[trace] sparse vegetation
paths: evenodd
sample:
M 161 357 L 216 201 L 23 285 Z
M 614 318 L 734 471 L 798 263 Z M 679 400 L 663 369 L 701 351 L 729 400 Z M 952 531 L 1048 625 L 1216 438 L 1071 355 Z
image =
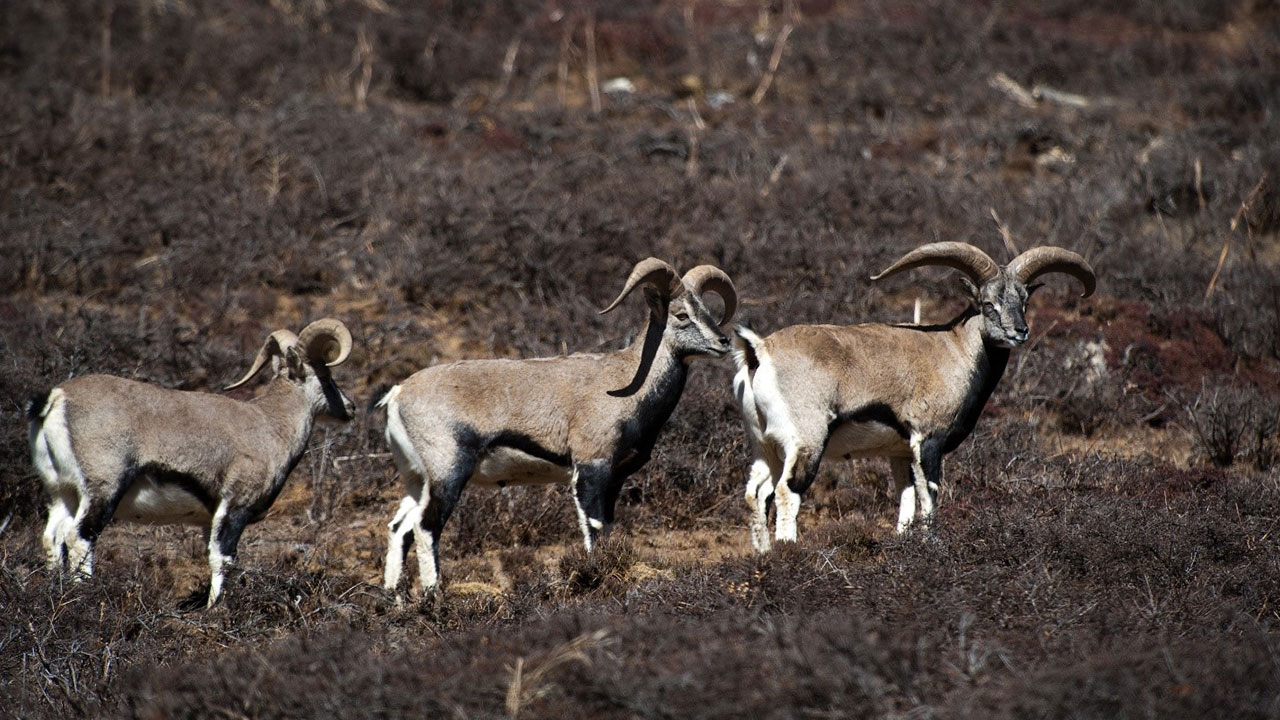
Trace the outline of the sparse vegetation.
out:
M 17 717 L 505 717 L 1270 717 L 1280 696 L 1275 655 L 1280 566 L 1276 412 L 1280 399 L 1279 208 L 1280 18 L 1273 2 L 1022 3 L 644 2 L 122 2 L 13 0 L 0 9 L 0 390 L 0 678 L 0 708 Z M 345 320 L 357 346 L 337 377 L 354 400 L 435 361 L 617 348 L 635 323 L 597 314 L 634 261 L 653 254 L 683 268 L 709 261 L 734 276 L 748 321 L 762 333 L 796 322 L 906 321 L 918 295 L 927 321 L 959 311 L 961 291 L 931 280 L 872 287 L 866 278 L 918 243 L 961 239 L 1007 261 L 991 208 L 1019 246 L 1068 246 L 1106 269 L 1092 299 L 1050 286 L 1030 304 L 1031 347 L 1013 361 L 970 440 L 950 456 L 935 541 L 893 538 L 887 465 L 829 463 L 806 502 L 802 542 L 751 556 L 741 495 L 748 460 L 724 362 L 698 367 L 648 466 L 624 488 L 613 535 L 590 557 L 581 552 L 573 507 L 565 487 L 465 492 L 442 544 L 449 573 L 442 598 L 401 604 L 375 585 L 399 486 L 374 419 L 322 431 L 267 520 L 247 529 L 223 607 L 203 614 L 175 610 L 202 582 L 204 543 L 194 529 L 111 526 L 99 543 L 96 578 L 76 585 L 46 573 L 38 540 L 43 500 L 26 444 L 25 398 L 73 375 L 99 371 L 207 391 L 234 380 L 266 331 L 329 315 Z M 588 57 L 600 82 L 624 75 L 636 86 L 591 110 Z M 751 102 L 779 44 L 783 51 L 762 101 Z

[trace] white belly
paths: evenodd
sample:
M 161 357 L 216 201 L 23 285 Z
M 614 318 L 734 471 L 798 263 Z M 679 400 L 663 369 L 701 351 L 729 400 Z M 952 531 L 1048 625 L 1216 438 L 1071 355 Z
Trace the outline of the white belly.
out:
M 472 482 L 488 485 L 524 485 L 568 482 L 571 477 L 571 469 L 544 460 L 514 448 L 499 447 L 491 450 L 481 459 L 471 479 Z
M 909 444 L 892 427 L 878 422 L 850 422 L 840 426 L 831 434 L 823 455 L 824 460 L 855 457 L 911 456 Z
M 208 525 L 211 520 L 210 513 L 199 499 L 176 484 L 168 483 L 158 483 L 148 477 L 140 477 L 126 492 L 118 506 L 114 517 L 124 521 L 152 524 L 175 524 Z

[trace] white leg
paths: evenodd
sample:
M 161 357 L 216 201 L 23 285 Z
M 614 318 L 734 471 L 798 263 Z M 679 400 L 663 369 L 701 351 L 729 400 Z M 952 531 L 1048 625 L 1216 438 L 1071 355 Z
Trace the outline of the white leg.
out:
M 66 548 L 67 562 L 68 567 L 73 577 L 77 581 L 92 576 L 93 572 L 93 544 L 81 536 L 80 530 L 91 504 L 87 499 L 81 498 L 79 505 L 73 517 L 63 520 L 59 527 L 60 544 Z
M 797 447 L 788 447 L 782 470 L 775 484 L 776 522 L 775 537 L 778 542 L 794 542 L 797 538 L 797 519 L 801 500 L 800 496 L 791 490 L 789 483 L 794 474 L 798 453 Z
M 574 502 L 580 528 L 586 552 L 590 553 L 593 549 L 592 534 L 592 526 L 581 501 L 578 490 L 578 485 L 580 478 L 580 474 L 579 469 L 575 466 L 572 473 L 570 483 L 570 489 Z
M 408 535 L 412 534 L 419 522 L 418 501 L 411 496 L 407 496 L 402 499 L 398 510 L 389 525 L 388 548 L 384 569 L 384 589 L 395 590 L 399 583 L 403 569 L 403 563 L 408 550 L 405 544 Z
M 899 497 L 900 502 L 896 532 L 900 534 L 904 533 L 914 519 L 916 508 L 915 496 L 916 490 L 912 481 L 912 462 L 905 458 L 891 458 L 890 462 L 894 481 L 894 494 Z
M 59 572 L 63 570 L 67 561 L 66 533 L 71 526 L 72 514 L 63 497 L 59 494 L 52 498 L 48 506 L 49 517 L 42 538 L 42 542 L 46 555 L 48 568 L 52 571 Z
M 232 559 L 223 553 L 219 540 L 220 532 L 226 516 L 226 503 L 220 503 L 211 521 L 207 544 L 210 569 L 210 584 L 206 608 L 212 608 L 220 598 L 223 591 L 226 571 Z
M 751 543 L 757 552 L 767 552 L 770 548 L 770 541 L 767 524 L 768 500 L 774 493 L 771 471 L 767 462 L 763 457 L 757 457 L 753 461 L 749 474 L 745 495 L 750 514 Z
M 936 493 L 936 483 L 931 493 L 926 476 L 921 455 L 923 437 L 913 434 L 910 441 L 913 456 L 912 461 L 912 473 L 914 477 L 914 483 L 918 518 L 926 523 L 934 515 L 934 493 Z
M 429 531 L 422 529 L 420 525 L 415 534 L 415 545 L 418 561 L 420 587 L 424 595 L 435 590 L 438 583 L 438 574 L 435 553 L 435 544 L 434 539 Z

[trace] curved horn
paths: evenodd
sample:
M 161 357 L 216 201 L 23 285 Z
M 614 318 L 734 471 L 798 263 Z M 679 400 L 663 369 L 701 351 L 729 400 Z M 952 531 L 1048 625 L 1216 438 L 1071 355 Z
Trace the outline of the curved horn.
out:
M 298 342 L 306 356 L 312 363 L 321 363 L 331 367 L 340 364 L 346 360 L 352 348 L 352 336 L 343 323 L 335 318 L 322 318 L 309 324 L 299 333 Z
M 958 242 L 939 242 L 923 245 L 909 252 L 884 271 L 871 277 L 874 282 L 903 271 L 929 265 L 941 265 L 961 271 L 977 284 L 981 285 L 995 277 L 999 272 L 999 267 L 985 252 L 970 244 Z
M 622 302 L 636 286 L 647 283 L 651 284 L 669 298 L 677 294 L 683 289 L 678 273 L 667 263 L 659 259 L 650 257 L 637 263 L 630 274 L 621 292 L 609 306 L 598 312 L 601 314 L 608 313 Z
M 260 349 L 249 371 L 238 381 L 225 387 L 225 390 L 232 390 L 246 383 L 260 371 L 272 355 L 282 355 L 286 349 L 297 343 L 297 338 L 291 330 L 281 329 L 271 333 Z
M 704 291 L 714 292 L 724 301 L 724 315 L 718 324 L 723 325 L 731 320 L 736 311 L 737 301 L 737 293 L 732 281 L 724 271 L 712 265 L 699 265 L 686 272 L 682 279 L 683 283 L 697 295 L 701 296 Z
M 1096 275 L 1087 261 L 1077 253 L 1059 247 L 1043 246 L 1030 249 L 1016 257 L 1008 266 L 1010 271 L 1018 281 L 1025 285 L 1042 275 L 1055 272 L 1067 274 L 1079 280 L 1085 288 L 1082 297 L 1087 297 L 1093 293 L 1096 287 Z

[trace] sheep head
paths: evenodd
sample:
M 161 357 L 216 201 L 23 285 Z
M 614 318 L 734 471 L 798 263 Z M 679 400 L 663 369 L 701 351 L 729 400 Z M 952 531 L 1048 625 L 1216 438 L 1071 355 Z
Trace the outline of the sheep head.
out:
M 1001 267 L 983 251 L 967 243 L 953 242 L 939 242 L 924 245 L 909 252 L 885 270 L 870 279 L 879 280 L 907 270 L 930 265 L 939 265 L 958 270 L 962 273 L 975 307 L 981 316 L 983 324 L 982 335 L 986 341 L 1001 347 L 1016 348 L 1027 340 L 1028 330 L 1025 318 L 1026 304 L 1032 292 L 1041 286 L 1034 280 L 1048 273 L 1064 273 L 1076 278 L 1084 287 L 1083 298 L 1091 295 L 1096 287 L 1096 275 L 1088 263 L 1079 255 L 1063 248 L 1048 246 L 1033 248 L 1017 256 L 1006 267 Z

